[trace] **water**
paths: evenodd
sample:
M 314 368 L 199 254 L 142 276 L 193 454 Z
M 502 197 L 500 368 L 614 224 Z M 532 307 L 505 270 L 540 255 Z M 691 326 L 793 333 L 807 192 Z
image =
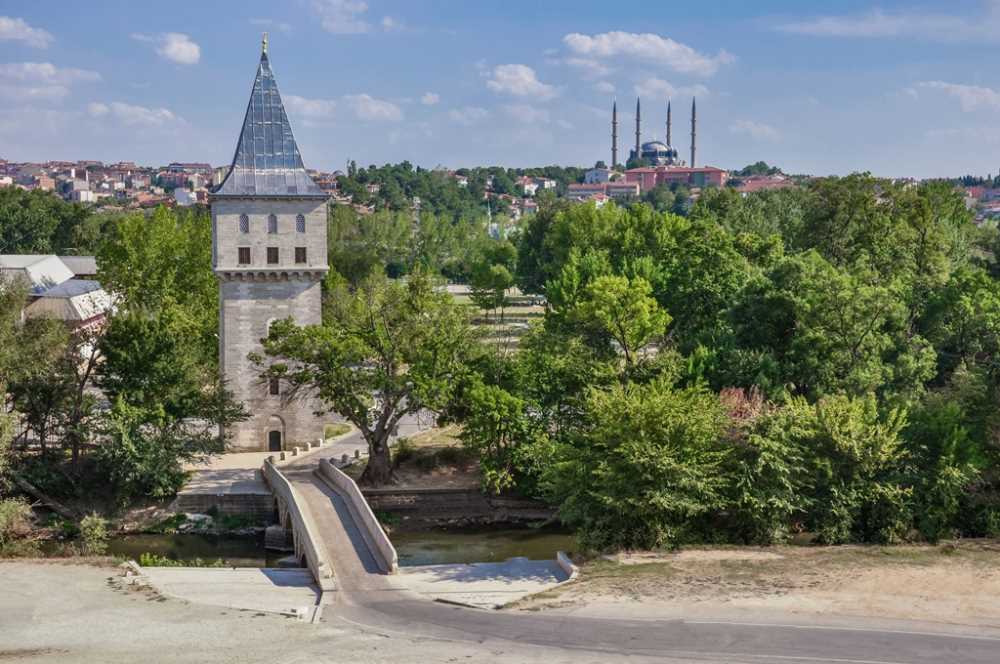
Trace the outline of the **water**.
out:
M 576 547 L 574 535 L 559 532 L 521 528 L 493 528 L 440 529 L 427 531 L 394 533 L 390 538 L 397 550 L 400 566 L 482 562 L 501 562 L 512 557 L 522 556 L 532 559 L 554 559 L 558 550 L 571 551 Z M 277 567 L 277 560 L 290 554 L 264 550 L 262 537 L 221 536 L 187 533 L 183 534 L 140 534 L 117 537 L 109 541 L 109 555 L 138 560 L 142 553 L 149 553 L 188 563 L 198 558 L 211 561 L 221 558 L 230 567 Z
M 400 566 L 412 566 L 453 563 L 502 562 L 512 557 L 521 556 L 536 560 L 554 559 L 558 550 L 570 552 L 576 548 L 575 537 L 570 534 L 548 530 L 497 528 L 470 528 L 393 533 L 390 537 L 397 550 Z
M 263 536 L 227 536 L 196 534 L 139 534 L 122 536 L 109 541 L 108 554 L 138 560 L 142 553 L 149 553 L 179 561 L 191 562 L 197 558 L 212 561 L 222 558 L 228 567 L 277 567 L 277 560 L 291 554 L 264 550 Z

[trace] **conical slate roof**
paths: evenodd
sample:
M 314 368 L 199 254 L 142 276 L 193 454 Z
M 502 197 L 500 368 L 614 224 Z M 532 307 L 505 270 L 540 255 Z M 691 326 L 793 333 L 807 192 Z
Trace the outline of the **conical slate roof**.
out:
M 230 170 L 225 180 L 212 194 L 216 197 L 276 196 L 281 197 L 327 197 L 306 172 L 287 117 L 265 49 L 261 56 L 237 147 Z

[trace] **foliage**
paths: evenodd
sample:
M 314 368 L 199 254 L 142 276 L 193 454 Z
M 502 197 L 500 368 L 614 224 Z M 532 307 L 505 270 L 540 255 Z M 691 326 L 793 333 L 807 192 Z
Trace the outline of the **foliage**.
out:
M 169 311 L 173 336 L 183 338 L 203 364 L 213 367 L 218 361 L 218 286 L 211 267 L 211 222 L 208 215 L 198 210 L 172 210 L 160 207 L 149 217 L 139 214 L 129 215 L 117 219 L 109 236 L 98 253 L 98 278 L 107 291 L 115 294 L 120 299 L 116 304 L 121 310 L 131 313 Z
M 0 556 L 24 555 L 31 552 L 31 547 L 24 544 L 24 538 L 30 531 L 30 524 L 31 510 L 29 505 L 22 500 L 11 498 L 4 499 L 0 497 Z
M 692 537 L 700 520 L 724 505 L 724 479 L 717 473 L 727 457 L 719 442 L 725 419 L 717 397 L 701 388 L 674 389 L 664 380 L 644 385 L 616 386 L 604 391 L 592 391 L 585 405 L 584 424 L 567 440 L 556 445 L 556 461 L 544 472 L 548 493 L 560 506 L 561 519 L 578 528 L 583 546 L 599 550 L 614 548 L 659 548 L 676 546 Z
M 78 230 L 92 218 L 91 213 L 85 206 L 77 203 L 68 203 L 52 193 L 39 189 L 28 191 L 15 187 L 2 187 L 0 191 L 0 254 L 70 254 L 85 253 L 93 248 L 82 241 Z
M 182 464 L 223 452 L 224 442 L 219 433 L 219 422 L 231 422 L 245 414 L 228 403 L 228 395 L 218 393 L 205 399 L 206 419 L 198 422 L 173 418 L 161 409 L 132 405 L 120 396 L 114 403 L 105 421 L 105 441 L 98 451 L 99 464 L 122 500 L 144 496 L 159 498 L 171 496 L 182 486 L 186 478 Z
M 185 567 L 216 568 L 227 567 L 225 562 L 222 558 L 212 560 L 197 558 L 190 560 L 176 560 L 156 554 L 147 552 L 143 552 L 140 556 L 138 562 L 141 567 Z
M 290 320 L 276 321 L 263 345 L 266 356 L 253 357 L 264 377 L 278 378 L 289 386 L 288 398 L 297 398 L 307 394 L 320 400 L 328 410 L 339 414 L 359 429 L 369 446 L 369 459 L 361 480 L 378 486 L 391 480 L 392 472 L 389 439 L 402 417 L 424 410 L 439 411 L 445 408 L 468 355 L 475 350 L 466 311 L 446 293 L 436 290 L 427 274 L 416 273 L 405 283 L 394 283 L 378 277 L 369 277 L 354 292 L 340 294 L 344 297 L 330 305 L 326 324 L 300 327 Z
M 106 520 L 95 513 L 91 513 L 83 518 L 80 523 L 80 534 L 83 544 L 83 551 L 84 555 L 102 555 L 107 551 L 108 531 L 108 525 Z

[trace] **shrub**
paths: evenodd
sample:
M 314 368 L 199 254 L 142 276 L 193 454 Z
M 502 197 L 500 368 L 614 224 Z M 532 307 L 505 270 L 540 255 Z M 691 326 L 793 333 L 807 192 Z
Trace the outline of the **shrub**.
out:
M 107 521 L 95 513 L 93 513 L 81 519 L 80 526 L 80 534 L 83 546 L 83 553 L 86 555 L 103 555 L 107 549 L 108 534 Z
M 198 558 L 188 561 L 181 561 L 151 553 L 145 552 L 140 555 L 139 562 L 140 566 L 147 567 L 196 567 L 219 568 L 227 566 L 223 559 L 208 560 Z
M 725 480 L 720 471 L 727 456 L 720 443 L 726 417 L 716 396 L 701 388 L 674 389 L 663 380 L 641 386 L 631 385 L 592 392 L 585 405 L 585 419 L 579 435 L 571 442 L 558 445 L 544 479 L 552 498 L 561 505 L 560 515 L 567 524 L 577 527 L 583 547 L 598 550 L 622 548 L 671 548 L 690 539 L 698 524 L 723 507 Z
M 31 513 L 30 506 L 22 500 L 16 499 L 0 499 L 0 555 L 7 556 L 26 555 L 32 553 L 35 549 L 34 544 L 23 539 L 29 534 L 31 527 L 30 521 Z

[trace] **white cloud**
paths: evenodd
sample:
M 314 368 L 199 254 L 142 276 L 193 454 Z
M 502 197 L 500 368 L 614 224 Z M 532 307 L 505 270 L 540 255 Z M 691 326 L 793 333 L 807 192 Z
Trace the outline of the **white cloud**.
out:
M 70 88 L 73 84 L 98 81 L 102 78 L 97 72 L 73 68 L 60 68 L 50 63 L 22 62 L 24 63 L 0 63 L 0 97 L 18 102 L 42 101 L 59 101 L 70 95 Z
M 287 95 L 283 97 L 283 101 L 289 113 L 299 116 L 307 120 L 328 120 L 333 118 L 337 105 L 336 100 L 320 99 L 310 99 L 294 95 Z
M 616 88 L 613 84 L 607 81 L 600 81 L 593 85 L 595 90 L 596 91 L 603 94 L 610 94 L 614 92 Z
M 364 17 L 368 10 L 368 4 L 361 0 L 313 0 L 313 9 L 320 16 L 322 29 L 335 34 L 357 34 L 369 32 L 372 27 Z
M 550 122 L 550 115 L 548 110 L 535 108 L 528 105 L 520 104 L 510 105 L 504 107 L 505 112 L 512 118 L 523 124 L 543 124 Z
M 436 93 L 430 92 L 426 92 L 421 96 L 420 100 L 422 104 L 427 106 L 436 105 L 440 100 L 440 96 Z
M 382 29 L 386 32 L 399 32 L 404 30 L 405 28 L 404 24 L 399 20 L 387 15 L 381 19 L 381 23 Z
M 655 77 L 650 77 L 636 84 L 635 90 L 638 95 L 656 98 L 670 98 L 676 96 L 706 96 L 710 93 L 706 86 L 699 84 L 688 86 L 675 86 L 669 82 Z
M 917 84 L 922 88 L 935 89 L 940 90 L 957 99 L 962 110 L 966 112 L 972 112 L 983 108 L 1000 110 L 1000 92 L 986 87 L 950 83 L 942 81 L 927 81 Z
M 762 123 L 749 120 L 738 120 L 729 127 L 730 132 L 737 134 L 743 134 L 748 135 L 757 140 L 774 140 L 778 139 L 780 135 L 777 129 L 769 125 Z
M 88 104 L 87 111 L 91 117 L 101 117 L 105 116 L 110 112 L 110 108 L 106 104 L 97 102 Z
M 660 64 L 681 73 L 706 76 L 714 74 L 720 66 L 734 61 L 735 57 L 722 49 L 714 56 L 705 55 L 686 45 L 669 38 L 650 33 L 632 33 L 615 31 L 592 35 L 573 33 L 563 36 L 563 43 L 576 55 L 593 58 L 628 57 Z
M 157 128 L 176 123 L 181 122 L 180 118 L 171 111 L 165 108 L 154 108 L 128 104 L 120 102 L 112 102 L 108 104 L 95 102 L 88 105 L 87 112 L 92 118 L 100 118 L 109 117 L 117 120 L 127 126 Z
M 132 33 L 131 38 L 137 41 L 155 44 L 157 54 L 164 58 L 177 64 L 190 65 L 197 64 L 200 60 L 200 46 L 192 40 L 187 34 L 170 32 L 157 35 L 150 35 L 139 33 Z
M 561 61 L 565 64 L 577 70 L 585 79 L 591 79 L 605 77 L 613 73 L 614 69 L 606 64 L 593 58 L 575 57 L 568 57 Z
M 820 16 L 808 19 L 783 23 L 776 26 L 777 30 L 787 33 L 823 37 L 860 38 L 893 38 L 910 37 L 942 42 L 975 41 L 995 41 L 1000 38 L 1000 2 L 991 0 L 985 3 L 986 9 L 984 14 L 971 18 L 948 13 L 924 13 L 912 11 L 888 12 L 878 9 L 864 13 L 838 16 Z
M 457 109 L 453 109 L 449 111 L 448 115 L 451 120 L 465 126 L 471 126 L 484 120 L 489 116 L 489 112 L 484 108 L 471 106 L 468 106 Z
M 344 101 L 351 107 L 357 117 L 362 120 L 390 121 L 395 122 L 402 120 L 403 116 L 401 108 L 391 102 L 374 98 L 367 94 L 358 94 L 343 96 Z
M 29 46 L 40 48 L 47 48 L 54 39 L 53 35 L 45 30 L 38 28 L 33 28 L 22 19 L 4 16 L 0 16 L 0 41 L 19 41 Z
M 265 18 L 254 18 L 249 20 L 250 24 L 260 27 L 269 28 L 280 32 L 286 34 L 290 33 L 292 31 L 292 27 L 289 23 L 274 21 L 276 20 Z
M 538 80 L 535 72 L 531 67 L 521 64 L 506 64 L 496 66 L 493 71 L 491 79 L 487 81 L 487 86 L 496 92 L 518 96 L 529 96 L 541 99 L 548 99 L 555 96 L 555 88 Z

